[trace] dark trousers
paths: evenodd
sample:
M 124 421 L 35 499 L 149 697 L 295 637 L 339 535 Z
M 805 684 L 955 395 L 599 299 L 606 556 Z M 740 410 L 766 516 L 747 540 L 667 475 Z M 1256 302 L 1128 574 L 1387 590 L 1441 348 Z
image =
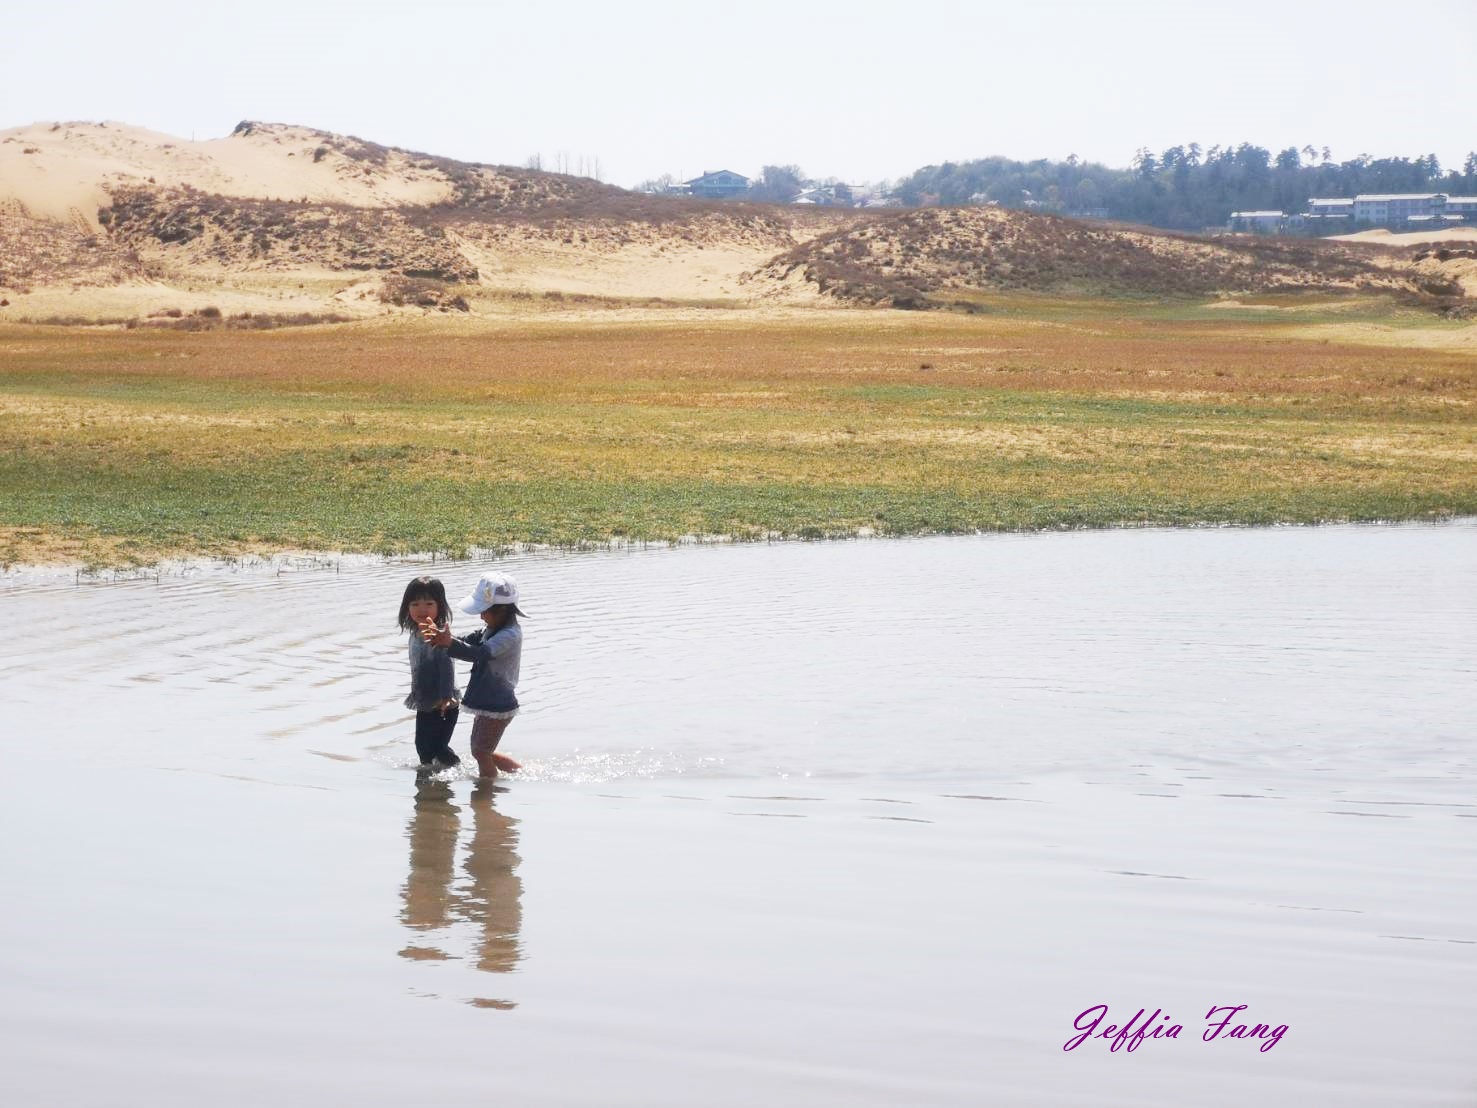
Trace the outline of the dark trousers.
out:
M 416 715 L 415 746 L 422 766 L 437 760 L 448 766 L 458 764 L 460 759 L 450 748 L 450 742 L 458 717 L 458 708 L 452 707 L 443 715 L 439 710 L 421 711 Z

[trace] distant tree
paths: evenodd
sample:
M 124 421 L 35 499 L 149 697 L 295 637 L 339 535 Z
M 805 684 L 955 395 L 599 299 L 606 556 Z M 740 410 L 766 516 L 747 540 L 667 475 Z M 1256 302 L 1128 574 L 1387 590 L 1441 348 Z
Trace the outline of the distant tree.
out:
M 1098 186 L 1091 177 L 1081 177 L 1074 187 L 1071 194 L 1073 198 L 1072 207 L 1076 210 L 1084 212 L 1091 211 L 1101 207 L 1101 197 Z
M 1327 147 L 1288 147 L 1274 155 L 1267 149 L 1247 143 L 1206 147 L 1193 143 L 1170 147 L 1157 156 L 1144 148 L 1136 152 L 1129 167 L 1115 169 L 1078 160 L 1021 162 L 999 157 L 924 167 L 898 183 L 893 195 L 907 205 L 988 203 L 1068 212 L 1105 211 L 1110 218 L 1186 230 L 1223 226 L 1232 210 L 1263 209 L 1297 212 L 1305 210 L 1310 196 L 1353 196 L 1361 192 L 1410 192 L 1443 188 L 1477 193 L 1477 151 L 1468 156 L 1462 171 L 1443 174 L 1435 156 L 1375 158 L 1366 154 L 1335 164 Z
M 680 182 L 671 174 L 667 173 L 641 182 L 636 185 L 634 191 L 648 193 L 659 194 L 668 192 Z
M 787 165 L 781 166 L 767 165 L 762 168 L 759 180 L 751 185 L 749 194 L 752 199 L 782 203 L 790 201 L 807 187 L 808 183 L 802 170 L 797 165 Z
M 1235 159 L 1237 166 L 1249 175 L 1258 177 L 1265 176 L 1270 167 L 1270 152 L 1263 148 L 1247 143 L 1242 143 L 1237 146 L 1235 153 Z

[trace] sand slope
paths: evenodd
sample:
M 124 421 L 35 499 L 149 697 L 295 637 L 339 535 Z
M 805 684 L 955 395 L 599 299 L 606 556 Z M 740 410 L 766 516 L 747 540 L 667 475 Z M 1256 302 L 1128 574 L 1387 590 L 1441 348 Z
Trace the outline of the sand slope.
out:
M 603 302 L 671 301 L 799 306 L 822 304 L 921 308 L 968 304 L 971 296 L 1004 292 L 1179 296 L 1273 289 L 1376 291 L 1449 302 L 1477 284 L 1465 259 L 1423 257 L 1357 242 L 1197 237 L 992 208 L 848 211 L 652 197 L 569 175 L 465 163 L 294 125 L 243 122 L 227 137 L 194 142 L 118 123 L 42 123 L 0 132 L 0 301 L 0 320 L 103 317 L 116 319 L 193 306 L 261 312 L 281 303 L 297 314 L 318 310 L 355 315 L 453 310 L 497 313 L 520 299 L 598 298 Z M 1379 244 L 1407 248 L 1404 236 L 1384 236 Z
M 303 127 L 248 123 L 226 138 L 192 141 L 117 123 L 40 123 L 0 133 L 0 200 L 17 201 L 36 217 L 97 225 L 97 211 L 108 206 L 111 190 L 123 184 L 154 185 L 166 189 L 186 186 L 223 196 L 286 200 L 307 200 L 371 207 L 437 203 L 451 198 L 451 188 L 441 173 L 422 167 L 406 153 L 394 150 L 382 165 L 352 158 L 353 141 Z
M 656 199 L 566 175 L 456 162 L 296 126 L 244 122 L 228 137 L 194 142 L 116 123 L 41 123 L 0 133 L 0 289 L 11 302 L 1 319 L 126 315 L 170 307 L 268 310 L 277 302 L 361 315 L 422 309 L 384 301 L 383 279 L 407 278 L 449 283 L 465 289 L 473 310 L 494 310 L 500 296 L 592 296 L 617 299 L 726 300 L 753 298 L 747 275 L 811 235 L 835 227 L 842 214 Z
M 772 261 L 764 273 L 775 279 L 801 274 L 805 281 L 840 297 L 874 304 L 916 308 L 953 300 L 967 303 L 970 294 L 985 291 L 1051 292 L 1096 295 L 1204 296 L 1224 292 L 1313 289 L 1418 293 L 1419 280 L 1401 258 L 1355 246 L 1318 240 L 1241 236 L 1202 237 L 1121 225 L 1100 224 L 992 207 L 930 208 L 894 212 L 817 236 Z
M 1414 246 L 1440 242 L 1477 242 L 1477 227 L 1458 226 L 1429 231 L 1396 233 L 1385 229 L 1372 229 L 1348 235 L 1331 237 L 1330 241 L 1362 242 L 1394 246 Z

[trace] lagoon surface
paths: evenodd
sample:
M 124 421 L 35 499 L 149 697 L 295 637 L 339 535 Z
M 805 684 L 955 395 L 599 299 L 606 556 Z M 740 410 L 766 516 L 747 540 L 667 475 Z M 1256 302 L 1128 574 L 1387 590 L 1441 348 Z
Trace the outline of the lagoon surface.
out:
M 3 849 L 0 853 L 0 1085 L 6 1105 L 89 1106 L 512 1104 L 570 1106 L 1468 1105 L 1477 1100 L 1477 520 L 1442 525 L 1067 533 L 517 555 L 494 563 L 520 579 L 526 612 L 521 714 L 502 744 L 527 770 L 493 784 L 415 771 L 397 605 L 407 579 L 430 571 L 459 595 L 490 562 L 282 562 L 117 581 L 30 572 L 0 578 L 0 608 L 13 632 L 0 647 Z M 1160 1030 L 1140 1041 L 1095 1037 L 1065 1051 L 1100 1007 L 1108 1024 Z

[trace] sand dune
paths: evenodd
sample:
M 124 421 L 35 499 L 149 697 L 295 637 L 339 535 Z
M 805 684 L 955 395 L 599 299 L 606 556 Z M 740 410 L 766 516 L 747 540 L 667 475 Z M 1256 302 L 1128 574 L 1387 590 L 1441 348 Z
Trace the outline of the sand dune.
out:
M 0 133 L 0 297 L 0 320 L 122 319 L 191 306 L 261 311 L 264 304 L 291 303 L 293 315 L 528 311 L 511 301 L 592 298 L 604 308 L 654 299 L 769 308 L 823 305 L 959 309 L 998 293 L 1194 297 L 1251 291 L 1312 289 L 1395 294 L 1447 309 L 1477 285 L 1462 259 L 1415 257 L 1368 246 L 1414 244 L 1413 236 L 1366 236 L 1354 243 L 1199 237 L 994 208 L 851 211 L 652 197 L 569 175 L 459 162 L 299 126 L 243 122 L 229 136 L 195 142 L 119 123 L 40 123 Z
M 126 184 L 192 188 L 224 196 L 282 200 L 306 200 L 371 207 L 429 204 L 450 199 L 451 188 L 443 175 L 418 165 L 411 156 L 395 150 L 382 166 L 357 160 L 344 152 L 350 140 L 302 127 L 253 123 L 222 139 L 192 141 L 117 123 L 41 123 L 0 133 L 0 200 L 16 201 L 34 216 L 98 227 L 97 211 L 108 206 L 111 189 Z
M 0 133 L 0 288 L 12 303 L 3 318 L 114 318 L 172 307 L 258 310 L 275 301 L 363 315 L 425 310 L 382 295 L 382 278 L 399 276 L 453 283 L 477 310 L 495 310 L 501 296 L 732 301 L 768 292 L 745 282 L 772 257 L 837 224 L 830 213 L 653 199 L 578 177 L 450 161 L 296 126 L 244 122 L 228 137 L 195 142 L 119 123 L 41 123 Z M 325 288 L 323 274 L 338 274 Z
M 1443 242 L 1477 242 L 1477 227 L 1457 226 L 1438 230 L 1398 233 L 1383 229 L 1372 229 L 1352 234 L 1332 237 L 1330 241 L 1362 242 L 1393 246 L 1412 246 Z
M 1323 290 L 1417 293 L 1420 289 L 1406 262 L 1362 247 L 1312 240 L 1249 236 L 1201 237 L 1134 227 L 1086 223 L 1057 216 L 986 207 L 898 211 L 814 237 L 768 264 L 764 274 L 775 279 L 801 273 L 806 281 L 842 297 L 872 304 L 917 308 L 953 301 L 965 306 L 977 291 L 1056 292 L 1083 295 L 1207 296 L 1225 292 Z

